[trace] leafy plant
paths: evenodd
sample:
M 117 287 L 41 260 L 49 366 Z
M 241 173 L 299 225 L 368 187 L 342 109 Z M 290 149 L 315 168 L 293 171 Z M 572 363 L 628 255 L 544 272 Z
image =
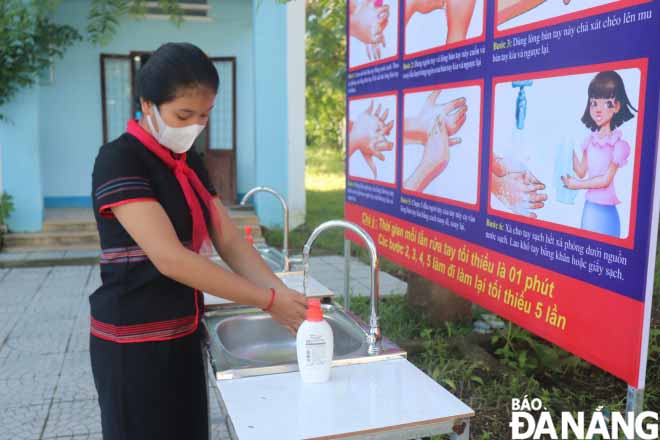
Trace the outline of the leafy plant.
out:
M 346 16 L 345 3 L 331 0 L 310 0 L 307 4 L 307 33 L 306 37 L 307 73 L 307 85 L 306 92 L 307 112 L 306 129 L 308 145 L 339 149 L 342 145 L 345 111 L 345 63 L 346 46 L 345 23 Z
M 105 45 L 110 42 L 116 33 L 121 18 L 128 15 L 139 17 L 143 16 L 147 11 L 147 0 L 92 0 L 88 16 L 87 31 L 89 41 L 95 44 Z M 177 0 L 157 0 L 158 5 L 166 15 L 169 15 L 171 21 L 179 26 L 183 21 L 183 17 L 182 10 Z
M 0 108 L 12 100 L 18 91 L 36 84 L 38 73 L 49 67 L 54 60 L 62 57 L 66 49 L 83 38 L 79 31 L 72 26 L 59 24 L 53 21 L 51 17 L 63 0 L 0 0 L 0 58 L 2 65 L 0 72 Z M 117 32 L 121 18 L 129 15 L 140 17 L 146 13 L 148 0 L 91 0 L 86 29 L 86 39 L 92 43 L 103 45 L 109 43 Z M 157 0 L 159 6 L 172 22 L 178 25 L 184 21 L 181 6 L 177 0 Z M 275 0 L 279 3 L 285 3 L 290 0 Z M 0 112 L 0 121 L 7 118 Z
M 538 339 L 526 330 L 509 322 L 507 327 L 491 338 L 491 344 L 496 348 L 494 352 L 504 364 L 513 369 L 518 370 L 527 375 L 531 375 L 541 373 L 548 374 L 549 372 L 563 374 L 570 370 L 583 365 L 582 361 L 578 358 L 568 354 L 562 349 Z
M 20 89 L 33 85 L 37 78 L 37 73 L 48 67 L 54 59 L 62 56 L 66 48 L 81 39 L 81 35 L 72 26 L 55 24 L 49 17 L 58 2 L 50 1 L 34 1 L 30 3 L 20 0 L 0 0 L 0 57 L 2 64 L 0 71 L 0 107 L 8 103 Z M 5 119 L 4 115 L 0 112 L 0 120 Z
M 4 191 L 0 197 L 0 225 L 6 224 L 6 221 L 14 210 L 13 198 Z

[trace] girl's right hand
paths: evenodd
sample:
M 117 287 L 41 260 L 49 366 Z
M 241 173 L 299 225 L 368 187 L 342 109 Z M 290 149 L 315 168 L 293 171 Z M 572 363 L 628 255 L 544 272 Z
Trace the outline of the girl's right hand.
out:
M 294 337 L 299 327 L 306 318 L 307 304 L 307 300 L 305 296 L 289 288 L 277 288 L 273 304 L 269 312 L 273 319 L 288 330 Z

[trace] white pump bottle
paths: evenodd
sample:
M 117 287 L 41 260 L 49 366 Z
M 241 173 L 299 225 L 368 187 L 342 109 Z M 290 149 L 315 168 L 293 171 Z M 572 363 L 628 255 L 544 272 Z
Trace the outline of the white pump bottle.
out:
M 329 324 L 323 318 L 323 314 L 320 301 L 312 298 L 308 303 L 307 319 L 303 322 L 298 331 L 296 339 L 297 345 L 297 358 L 299 369 L 303 382 L 308 383 L 321 383 L 329 381 L 334 348 L 334 343 L 332 330 Z

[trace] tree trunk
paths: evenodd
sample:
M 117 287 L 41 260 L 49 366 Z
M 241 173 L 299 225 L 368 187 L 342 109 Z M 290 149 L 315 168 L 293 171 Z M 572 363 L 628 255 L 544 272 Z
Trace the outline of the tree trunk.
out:
M 459 321 L 471 321 L 472 317 L 472 303 L 449 290 L 422 277 L 416 274 L 411 273 L 408 280 L 407 296 L 409 305 L 424 311 L 432 322 Z

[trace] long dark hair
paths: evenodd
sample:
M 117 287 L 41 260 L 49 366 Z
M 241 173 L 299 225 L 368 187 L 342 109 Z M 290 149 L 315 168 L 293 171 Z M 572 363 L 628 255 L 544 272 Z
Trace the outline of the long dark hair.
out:
M 590 83 L 588 89 L 588 96 L 586 108 L 581 120 L 591 131 L 597 131 L 599 127 L 591 116 L 590 111 L 591 99 L 614 99 L 620 104 L 620 108 L 619 112 L 615 113 L 610 122 L 610 128 L 613 130 L 634 117 L 633 111 L 638 112 L 632 105 L 626 93 L 624 82 L 620 75 L 614 71 L 605 71 L 597 74 Z
M 166 43 L 158 48 L 139 71 L 137 79 L 138 96 L 159 106 L 176 98 L 177 93 L 181 88 L 194 87 L 205 87 L 217 93 L 219 82 L 219 78 L 216 68 L 204 52 L 196 46 L 189 43 Z

